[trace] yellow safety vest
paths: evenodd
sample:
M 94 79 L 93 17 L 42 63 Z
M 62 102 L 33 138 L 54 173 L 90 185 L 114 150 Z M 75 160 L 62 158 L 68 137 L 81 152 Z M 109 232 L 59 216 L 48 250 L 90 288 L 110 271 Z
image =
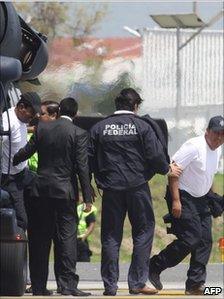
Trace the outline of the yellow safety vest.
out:
M 85 233 L 87 229 L 86 217 L 93 213 L 94 213 L 95 217 L 97 213 L 97 209 L 93 204 L 90 212 L 84 212 L 83 209 L 83 204 L 79 204 L 77 207 L 77 212 L 79 220 L 78 229 L 78 237 L 84 234 L 86 234 Z M 89 237 L 90 237 L 89 235 L 88 239 L 89 241 Z

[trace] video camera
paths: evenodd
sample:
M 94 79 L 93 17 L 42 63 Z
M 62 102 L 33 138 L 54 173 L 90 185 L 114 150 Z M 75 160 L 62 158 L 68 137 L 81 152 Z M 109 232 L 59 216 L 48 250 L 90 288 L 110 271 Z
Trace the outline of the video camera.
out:
M 9 117 L 8 116 L 9 127 L 9 131 L 3 131 L 2 123 L 3 102 L 7 107 L 7 97 L 9 93 L 9 88 L 12 82 L 30 80 L 36 79 L 39 74 L 44 70 L 48 62 L 48 52 L 46 44 L 46 37 L 29 27 L 26 23 L 17 13 L 11 2 L 0 2 L 0 180 L 1 182 L 2 166 L 1 168 L 2 143 L 3 135 L 8 135 L 9 139 L 11 134 Z M 25 232 L 17 225 L 17 221 L 15 211 L 11 206 L 10 195 L 0 188 L 0 250 L 0 260 L 1 264 L 0 273 L 0 296 L 22 296 L 25 290 L 27 278 L 27 238 Z M 11 149 L 11 142 L 9 142 L 9 153 Z
M 4 97 L 7 93 L 9 83 L 15 81 L 22 80 L 22 81 L 35 79 L 45 68 L 48 62 L 48 52 L 46 43 L 47 39 L 45 36 L 31 28 L 26 23 L 17 13 L 12 3 L 8 2 L 0 2 L 0 76 L 1 88 L 0 99 L 0 103 L 2 103 Z
M 12 3 L 10 2 L 0 2 L 0 143 L 2 143 L 2 135 L 10 135 L 10 131 L 4 132 L 2 128 L 2 120 L 3 106 L 7 107 L 7 96 L 12 82 L 19 81 L 23 81 L 36 79 L 39 74 L 46 68 L 48 61 L 48 51 L 46 42 L 48 38 L 27 25 L 25 21 L 18 15 Z M 0 152 L 0 159 L 1 157 L 1 150 Z

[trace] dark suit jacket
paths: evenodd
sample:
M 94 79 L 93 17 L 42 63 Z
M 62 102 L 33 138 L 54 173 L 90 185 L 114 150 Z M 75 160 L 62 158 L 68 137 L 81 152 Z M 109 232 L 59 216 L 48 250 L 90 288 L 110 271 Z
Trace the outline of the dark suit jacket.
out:
M 87 132 L 73 124 L 69 119 L 64 118 L 60 118 L 54 121 L 46 123 L 42 122 L 39 123 L 36 131 L 33 136 L 24 148 L 20 149 L 18 153 L 14 157 L 14 163 L 15 165 L 31 157 L 36 150 L 38 154 L 38 161 L 37 178 L 33 185 L 32 196 L 45 197 L 66 199 L 75 198 L 76 191 L 75 174 L 78 174 L 83 196 L 85 202 L 91 202 L 91 194 L 89 174 L 87 150 L 88 138 Z

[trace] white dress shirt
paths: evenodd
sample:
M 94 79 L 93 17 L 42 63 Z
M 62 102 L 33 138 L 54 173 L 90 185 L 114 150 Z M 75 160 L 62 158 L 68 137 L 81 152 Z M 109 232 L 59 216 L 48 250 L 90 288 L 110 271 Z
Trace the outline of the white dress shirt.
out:
M 204 136 L 200 136 L 191 139 L 184 143 L 171 159 L 184 170 L 179 178 L 179 189 L 184 190 L 190 194 L 195 197 L 201 197 L 208 193 L 211 187 L 213 182 L 214 176 L 218 169 L 218 165 L 221 154 L 221 147 L 215 150 L 211 150 L 206 141 Z
M 13 107 L 9 109 L 8 110 L 10 122 L 11 134 L 11 147 L 10 168 L 10 174 L 14 175 L 22 171 L 27 165 L 27 161 L 25 161 L 21 163 L 16 166 L 13 166 L 12 163 L 14 155 L 18 152 L 18 150 L 25 146 L 27 142 L 27 128 L 26 124 L 21 122 L 17 117 L 15 111 L 15 107 Z M 9 155 L 9 137 L 7 136 L 3 136 L 2 155 L 3 153 L 2 162 L 2 171 L 3 175 L 8 173 Z M 7 112 L 6 111 L 2 114 L 3 130 L 5 131 L 9 130 L 9 125 L 8 121 Z

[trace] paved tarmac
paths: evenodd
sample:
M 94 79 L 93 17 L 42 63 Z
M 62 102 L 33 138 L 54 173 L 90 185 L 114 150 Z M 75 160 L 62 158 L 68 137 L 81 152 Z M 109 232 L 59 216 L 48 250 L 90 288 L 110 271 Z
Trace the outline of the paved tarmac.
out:
M 102 298 L 107 299 L 124 299 L 136 297 L 138 299 L 144 298 L 145 299 L 162 299 L 160 298 L 173 299 L 175 298 L 180 299 L 187 298 L 191 299 L 212 298 L 224 298 L 223 289 L 221 294 L 214 296 L 207 295 L 206 296 L 190 296 L 184 294 L 184 290 L 188 264 L 180 264 L 174 268 L 168 269 L 162 273 L 161 280 L 165 288 L 156 295 L 130 295 L 128 291 L 128 286 L 126 281 L 128 270 L 128 264 L 120 264 L 120 277 L 118 285 L 119 287 L 116 297 L 110 296 L 103 296 L 104 289 L 100 274 L 100 264 L 96 263 L 77 263 L 77 273 L 80 277 L 80 281 L 78 286 L 80 290 L 92 292 L 91 296 L 81 298 L 96 299 Z M 209 264 L 207 268 L 207 279 L 206 286 L 217 287 L 223 287 L 223 281 L 224 273 L 223 264 Z M 62 299 L 75 298 L 72 296 L 61 296 L 56 293 L 56 284 L 53 272 L 53 265 L 51 262 L 49 272 L 49 277 L 48 288 L 54 291 L 53 299 L 55 297 Z M 46 298 L 44 299 L 52 298 L 52 296 L 35 296 L 35 298 Z M 23 295 L 28 299 L 33 295 L 27 294 Z M 11 298 L 9 297 L 0 297 L 3 298 Z M 20 297 L 12 297 L 15 299 Z M 147 284 L 151 286 L 149 282 Z
M 164 284 L 164 286 L 175 285 L 176 283 L 180 289 L 185 287 L 184 283 L 187 276 L 188 264 L 181 263 L 175 267 L 166 270 L 162 272 L 161 276 L 161 280 Z M 95 282 L 97 281 L 101 282 L 100 267 L 100 263 L 77 263 L 77 273 L 80 277 L 80 282 L 91 281 Z M 209 264 L 207 267 L 207 283 L 211 284 L 223 284 L 224 271 L 222 263 L 217 264 Z M 128 272 L 129 264 L 125 263 L 120 263 L 120 273 L 119 282 L 127 282 L 127 276 Z M 49 276 L 49 280 L 54 280 L 53 267 L 52 262 L 50 266 Z
M 144 296 L 146 295 L 137 295 L 137 299 L 144 298 L 158 298 L 156 299 L 164 298 L 168 299 L 179 298 L 195 298 L 195 296 L 186 296 L 184 293 L 186 276 L 187 274 L 188 264 L 180 264 L 175 267 L 170 269 L 165 270 L 161 275 L 161 280 L 165 288 L 156 295 Z M 86 298 L 115 298 L 110 296 L 104 297 L 102 295 L 104 290 L 103 285 L 101 278 L 100 271 L 100 263 L 77 263 L 77 273 L 80 277 L 79 288 L 82 290 L 90 291 L 92 294 L 92 296 Z M 224 275 L 223 270 L 223 264 L 209 264 L 207 268 L 207 286 L 217 287 L 218 286 L 223 288 L 223 279 Z M 120 274 L 119 281 L 118 285 L 119 287 L 116 298 L 123 299 L 129 297 L 134 297 L 128 293 L 127 277 L 129 264 L 122 263 L 120 266 Z M 49 288 L 56 289 L 56 285 L 54 280 L 53 267 L 52 263 L 50 267 L 49 279 L 52 279 L 49 282 Z M 215 298 L 223 298 L 223 292 L 219 296 L 215 296 Z M 206 298 L 214 298 L 214 296 L 206 296 Z M 197 296 L 197 299 L 205 297 L 203 296 Z M 151 286 L 149 282 L 147 284 Z

